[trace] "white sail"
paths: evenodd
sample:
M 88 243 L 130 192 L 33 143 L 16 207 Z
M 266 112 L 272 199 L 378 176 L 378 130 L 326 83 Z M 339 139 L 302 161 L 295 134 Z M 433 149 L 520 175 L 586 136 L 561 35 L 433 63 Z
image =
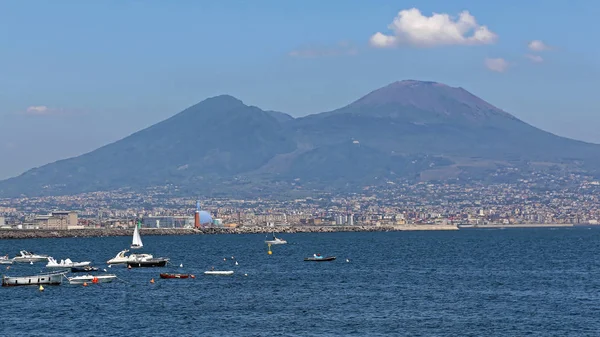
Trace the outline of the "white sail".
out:
M 138 229 L 138 225 L 136 224 L 133 235 L 132 243 L 131 248 L 139 248 L 143 247 L 143 245 Z

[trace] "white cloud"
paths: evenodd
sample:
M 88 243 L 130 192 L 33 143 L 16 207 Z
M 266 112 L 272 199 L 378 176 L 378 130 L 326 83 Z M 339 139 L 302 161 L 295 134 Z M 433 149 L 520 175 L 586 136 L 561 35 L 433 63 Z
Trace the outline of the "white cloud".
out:
M 544 51 L 549 50 L 552 48 L 540 40 L 534 40 L 530 42 L 529 41 L 528 48 L 532 51 Z
M 533 62 L 538 63 L 540 63 L 544 61 L 544 60 L 541 56 L 537 55 L 527 54 L 524 56 Z
M 486 58 L 484 62 L 485 66 L 490 70 L 496 72 L 505 72 L 509 67 L 510 66 L 508 62 L 502 58 Z
M 497 35 L 484 26 L 477 23 L 475 17 L 471 15 L 468 11 L 462 11 L 458 18 L 454 18 L 447 14 L 443 13 L 434 13 L 429 17 L 422 15 L 419 9 L 415 8 L 400 11 L 388 28 L 393 31 L 393 35 L 388 35 L 378 32 L 371 36 L 370 43 L 373 47 L 381 48 L 390 47 L 401 45 L 409 45 L 421 47 L 430 47 L 446 45 L 472 45 L 493 44 L 497 39 Z
M 340 42 L 336 45 L 332 47 L 314 46 L 301 48 L 291 51 L 288 55 L 292 57 L 307 58 L 323 57 L 330 56 L 353 55 L 357 54 L 358 52 L 357 48 L 350 43 L 343 41 L 345 42 Z
M 27 115 L 34 115 L 38 116 L 45 115 L 55 115 L 64 113 L 64 109 L 50 108 L 49 107 L 42 105 L 38 106 L 29 106 L 23 113 Z

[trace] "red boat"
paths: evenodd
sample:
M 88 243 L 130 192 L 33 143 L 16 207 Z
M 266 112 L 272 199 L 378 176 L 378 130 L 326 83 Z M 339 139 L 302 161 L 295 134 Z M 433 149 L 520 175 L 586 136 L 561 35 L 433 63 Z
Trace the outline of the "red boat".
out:
M 178 279 L 195 278 L 195 276 L 191 274 L 177 274 L 165 273 L 161 273 L 160 276 L 160 278 L 165 279 Z

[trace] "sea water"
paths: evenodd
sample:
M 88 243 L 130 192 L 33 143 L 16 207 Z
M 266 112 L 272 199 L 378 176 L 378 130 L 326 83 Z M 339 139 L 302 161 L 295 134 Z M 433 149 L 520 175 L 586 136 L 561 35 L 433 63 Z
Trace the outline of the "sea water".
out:
M 43 293 L 36 286 L 0 288 L 0 336 L 309 336 L 525 336 L 595 336 L 600 334 L 600 230 L 583 228 L 528 229 L 403 232 L 280 234 L 289 244 L 272 246 L 270 256 L 262 235 L 143 236 L 144 248 L 138 251 L 171 258 L 172 265 L 164 268 L 136 268 L 129 270 L 122 265 L 108 268 L 105 262 L 130 244 L 131 237 L 0 240 L 0 254 L 14 255 L 22 249 L 75 261 L 92 261 L 94 265 L 117 275 L 119 279 L 107 284 L 45 286 Z M 43 270 L 44 263 L 1 266 L 4 275 L 27 275 Z M 196 279 L 159 279 L 160 272 L 192 273 Z M 207 276 L 202 273 L 212 267 L 216 270 L 235 270 L 234 276 Z M 315 253 L 338 258 L 331 262 L 303 262 Z

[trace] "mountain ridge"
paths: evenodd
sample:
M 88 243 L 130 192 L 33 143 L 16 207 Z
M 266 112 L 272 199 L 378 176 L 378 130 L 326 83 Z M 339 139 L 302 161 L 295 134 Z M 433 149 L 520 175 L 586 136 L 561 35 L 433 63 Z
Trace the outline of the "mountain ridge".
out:
M 0 196 L 66 194 L 113 189 L 121 187 L 141 188 L 169 184 L 194 188 L 244 179 L 261 183 L 274 181 L 297 186 L 298 182 L 329 185 L 364 184 L 379 179 L 399 179 L 419 180 L 433 170 L 447 174 L 443 179 L 487 179 L 469 175 L 471 162 L 491 168 L 506 165 L 528 170 L 531 162 L 541 162 L 594 172 L 600 156 L 600 145 L 573 140 L 555 135 L 532 126 L 461 88 L 430 81 L 403 80 L 395 82 L 373 91 L 347 105 L 335 110 L 296 118 L 282 112 L 268 111 L 244 104 L 241 100 L 229 95 L 220 95 L 208 98 L 160 122 L 83 155 L 62 160 L 29 170 L 18 176 L 0 182 Z

